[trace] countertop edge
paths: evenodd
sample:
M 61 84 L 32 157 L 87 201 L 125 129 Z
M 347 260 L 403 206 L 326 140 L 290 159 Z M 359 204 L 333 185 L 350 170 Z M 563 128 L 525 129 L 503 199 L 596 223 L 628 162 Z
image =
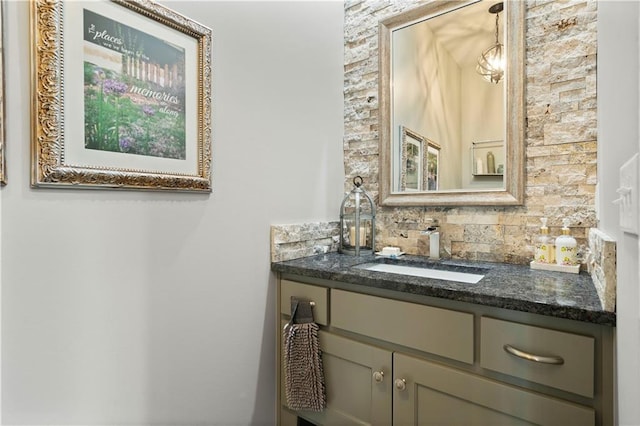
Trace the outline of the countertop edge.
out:
M 337 281 L 361 286 L 365 294 L 367 287 L 450 300 L 523 312 L 615 327 L 616 323 L 616 312 L 589 309 L 578 306 L 571 306 L 528 300 L 521 298 L 500 296 L 488 294 L 481 294 L 458 289 L 451 289 L 425 284 L 432 280 L 424 280 L 419 285 L 394 279 L 394 274 L 377 274 L 374 278 L 350 272 L 348 267 L 332 269 L 324 269 L 307 265 L 296 265 L 295 261 L 271 262 L 271 270 L 275 272 L 333 281 Z M 315 256 L 308 258 L 313 260 Z

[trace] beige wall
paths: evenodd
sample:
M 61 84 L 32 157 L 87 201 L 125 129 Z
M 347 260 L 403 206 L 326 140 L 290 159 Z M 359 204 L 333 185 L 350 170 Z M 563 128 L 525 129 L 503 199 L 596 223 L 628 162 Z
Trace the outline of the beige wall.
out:
M 502 187 L 502 180 L 497 178 L 485 179 L 477 179 L 472 176 L 474 161 L 478 158 L 477 153 L 474 159 L 471 158 L 472 142 L 491 141 L 503 141 L 505 132 L 504 119 L 504 80 L 497 84 L 489 84 L 483 79 L 479 78 L 475 66 L 469 66 L 462 71 L 462 92 L 464 96 L 461 125 L 462 129 L 461 134 L 462 146 L 460 155 L 462 159 L 461 166 L 461 188 L 465 189 L 498 188 Z M 491 149 L 495 157 L 495 165 L 504 164 L 505 153 L 503 148 L 495 147 Z
M 570 219 L 573 236 L 585 247 L 589 228 L 596 226 L 595 203 L 596 163 L 596 81 L 597 5 L 595 1 L 551 2 L 528 2 L 526 13 L 526 177 L 525 204 L 518 207 L 398 208 L 378 207 L 378 246 L 397 245 L 409 253 L 422 254 L 423 237 L 418 232 L 427 227 L 426 218 L 436 217 L 442 222 L 443 248 L 454 257 L 525 264 L 531 259 L 533 252 L 532 244 L 543 216 L 548 216 L 552 233 L 558 234 L 564 216 Z M 352 176 L 363 175 L 367 190 L 377 196 L 378 168 L 378 21 L 415 5 L 416 1 L 397 2 L 345 2 L 345 188 L 350 189 Z
M 342 160 L 343 4 L 336 2 L 212 2 L 163 0 L 163 4 L 213 29 L 213 194 L 138 191 L 37 189 L 29 188 L 30 150 L 29 1 L 3 1 L 7 154 L 8 184 L 0 189 L 1 243 L 2 425 L 273 425 L 275 421 L 275 277 L 269 266 L 269 226 L 273 223 L 333 220 L 339 210 L 344 177 Z M 82 53 L 70 48 L 70 55 Z
M 414 25 L 393 33 L 393 71 L 394 77 L 393 98 L 393 122 L 394 139 L 399 140 L 399 126 L 404 126 L 441 145 L 440 160 L 445 162 L 449 159 L 460 158 L 461 144 L 460 118 L 461 114 L 460 89 L 461 85 L 461 69 L 441 43 L 434 42 L 433 32 L 425 25 Z M 440 168 L 439 184 L 442 189 L 461 188 L 461 172 L 459 167 Z M 416 68 L 422 69 L 421 73 L 416 73 Z M 424 81 L 430 82 L 428 88 Z

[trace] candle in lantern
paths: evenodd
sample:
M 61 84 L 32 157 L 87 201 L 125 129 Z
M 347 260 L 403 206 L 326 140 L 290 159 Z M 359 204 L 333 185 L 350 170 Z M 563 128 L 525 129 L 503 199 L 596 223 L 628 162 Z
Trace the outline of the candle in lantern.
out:
M 363 248 L 366 244 L 366 234 L 365 227 L 361 226 L 360 228 L 359 235 L 359 246 Z M 351 226 L 350 229 L 350 235 L 349 233 L 350 240 L 350 244 L 353 246 L 357 245 L 356 244 L 356 230 L 355 226 Z

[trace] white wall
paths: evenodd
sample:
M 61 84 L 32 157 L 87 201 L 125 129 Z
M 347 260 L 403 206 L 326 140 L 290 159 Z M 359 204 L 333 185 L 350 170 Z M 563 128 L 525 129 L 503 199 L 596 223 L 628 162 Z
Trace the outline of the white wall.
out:
M 5 424 L 202 424 L 225 425 L 265 424 L 274 423 L 275 279 L 269 268 L 269 224 L 337 219 L 345 175 L 342 162 L 343 10 L 342 2 L 164 2 L 172 8 L 213 28 L 214 124 L 213 195 L 170 193 L 29 189 L 30 98 L 28 2 L 5 3 L 6 93 L 9 185 L 0 191 L 2 238 L 2 419 Z
M 638 61 L 640 6 L 638 2 L 608 1 L 598 3 L 598 165 L 599 196 L 598 209 L 601 229 L 617 239 L 617 339 L 618 419 L 620 425 L 640 425 L 640 409 L 637 390 L 640 378 L 640 308 L 638 287 L 640 282 L 640 260 L 638 254 L 638 236 L 623 233 L 619 230 L 618 209 L 612 202 L 618 196 L 615 191 L 619 187 L 618 168 L 639 149 L 638 124 L 639 111 L 638 100 L 640 73 Z
M 466 102 L 462 102 L 461 123 L 461 139 L 462 143 L 461 154 L 462 162 L 461 173 L 462 189 L 499 188 L 503 186 L 501 179 L 493 177 L 489 178 L 473 178 L 475 159 L 471 158 L 472 142 L 491 141 L 505 141 L 505 112 L 504 79 L 498 84 L 490 83 L 479 77 L 474 64 L 462 70 L 462 92 Z M 492 148 L 492 152 L 495 156 L 495 168 L 500 164 L 505 164 L 505 148 Z M 482 157 L 485 167 L 487 167 L 487 159 Z M 481 151 L 486 158 L 487 150 Z

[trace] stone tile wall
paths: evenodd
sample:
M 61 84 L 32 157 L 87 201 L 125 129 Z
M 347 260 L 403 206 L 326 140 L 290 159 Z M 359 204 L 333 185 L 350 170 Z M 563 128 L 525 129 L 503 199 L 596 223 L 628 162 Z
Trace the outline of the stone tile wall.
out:
M 271 225 L 271 262 L 291 260 L 294 259 L 337 250 L 339 242 L 339 222 L 326 222 L 298 224 Z
M 441 224 L 443 254 L 458 258 L 516 263 L 528 263 L 533 255 L 533 245 L 543 216 L 549 217 L 550 233 L 558 236 L 564 216 L 570 219 L 572 234 L 581 246 L 581 251 L 586 251 L 589 229 L 596 226 L 595 203 L 597 129 L 596 112 L 596 93 L 597 3 L 592 1 L 527 0 L 526 17 L 526 188 L 524 205 L 516 207 L 397 208 L 379 207 L 377 213 L 377 247 L 395 245 L 412 254 L 424 254 L 428 244 L 419 231 L 427 228 L 429 218 L 438 218 Z M 363 176 L 368 191 L 377 198 L 378 171 L 378 21 L 412 7 L 421 2 L 414 0 L 393 1 L 383 0 L 346 0 L 345 5 L 345 71 L 344 86 L 345 108 L 344 158 L 346 175 L 345 190 L 351 190 L 353 176 Z
M 615 311 L 616 305 L 616 290 L 617 284 L 616 261 L 616 242 L 610 237 L 598 229 L 591 228 L 589 236 L 589 254 L 587 260 L 587 265 L 593 281 L 604 308 L 606 311 Z

